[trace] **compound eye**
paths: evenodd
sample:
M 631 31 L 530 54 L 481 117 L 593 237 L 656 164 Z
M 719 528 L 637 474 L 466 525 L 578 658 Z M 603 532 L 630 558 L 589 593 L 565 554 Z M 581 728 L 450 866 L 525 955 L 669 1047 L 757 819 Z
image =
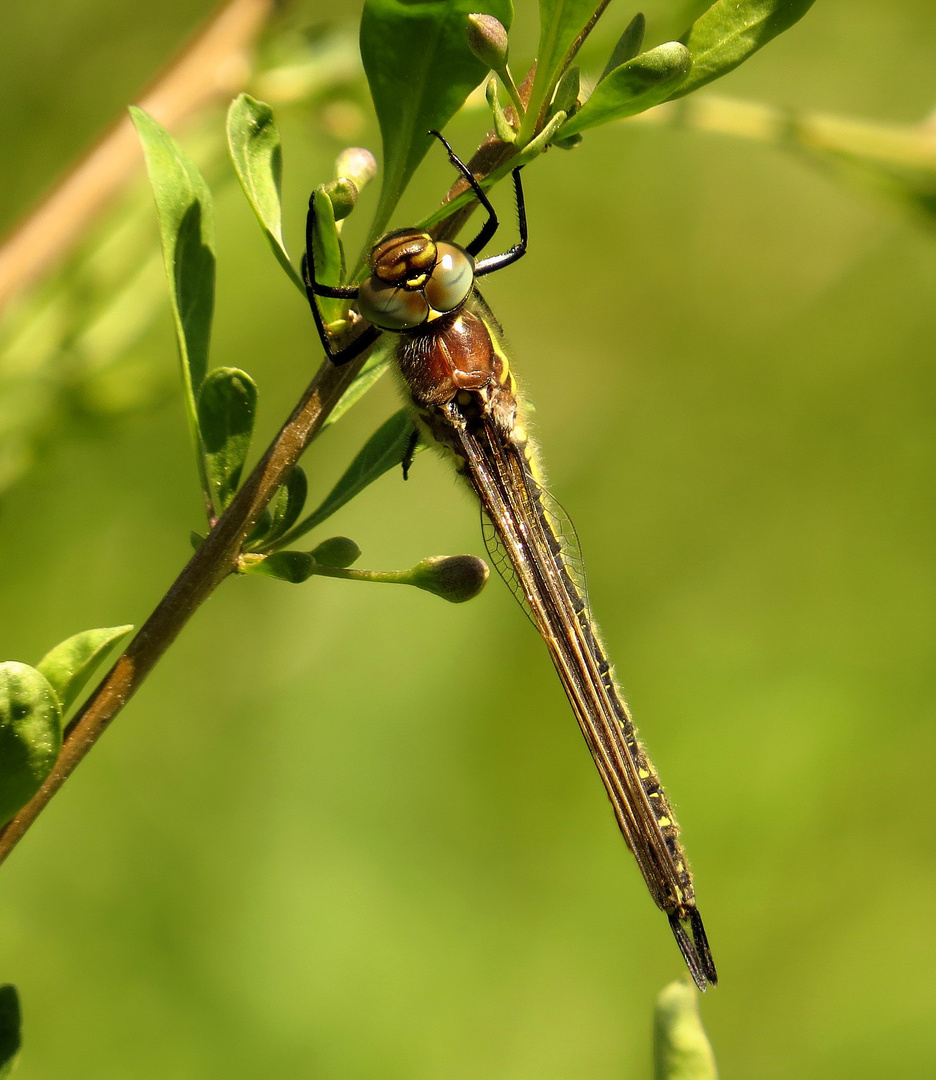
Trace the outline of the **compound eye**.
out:
M 472 288 L 474 276 L 474 259 L 459 246 L 444 242 L 440 242 L 436 244 L 437 254 L 436 263 L 424 288 L 426 298 L 433 310 L 444 313 L 452 311 L 460 306 L 468 296 Z
M 410 291 L 384 282 L 375 276 L 371 276 L 362 283 L 359 289 L 357 301 L 358 310 L 364 318 L 381 329 L 396 331 L 414 328 L 425 322 L 429 313 L 429 306 L 421 291 Z
M 437 247 L 429 234 L 404 228 L 388 234 L 379 241 L 372 250 L 369 260 L 373 274 L 386 283 L 420 287 L 436 261 Z

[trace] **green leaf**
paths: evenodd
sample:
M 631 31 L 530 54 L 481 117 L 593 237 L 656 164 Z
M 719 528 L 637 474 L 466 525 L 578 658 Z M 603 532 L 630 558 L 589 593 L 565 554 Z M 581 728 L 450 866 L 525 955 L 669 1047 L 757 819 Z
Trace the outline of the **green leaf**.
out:
M 670 97 L 675 99 L 690 93 L 724 75 L 742 63 L 776 36 L 788 29 L 806 14 L 815 0 L 719 0 L 696 20 L 681 38 L 692 54 L 692 72 Z
M 491 77 L 486 86 L 485 96 L 491 111 L 496 135 L 502 142 L 513 144 L 516 140 L 516 133 L 510 124 L 499 101 L 497 89 L 498 85 L 496 77 Z
M 34 668 L 18 662 L 9 661 L 0 664 L 0 825 L 10 820 L 36 793 L 53 767 L 61 749 L 62 711 L 56 692 L 42 673 Z
M 206 373 L 214 299 L 215 259 L 214 219 L 210 192 L 198 168 L 172 137 L 146 111 L 132 105 L 129 111 L 143 145 L 151 185 L 155 198 L 170 296 L 182 366 L 187 414 L 194 444 L 199 447 L 196 400 Z M 199 475 L 207 495 L 207 484 L 202 457 L 198 452 Z
M 320 524 L 362 491 L 366 487 L 390 469 L 401 464 L 409 445 L 414 428 L 412 419 L 407 409 L 402 409 L 391 417 L 372 435 L 327 497 L 314 512 L 296 526 L 287 536 L 290 541 Z
M 294 466 L 285 483 L 279 487 L 268 507 L 269 515 L 265 532 L 251 541 L 251 547 L 256 548 L 268 547 L 287 532 L 297 521 L 304 507 L 308 489 L 307 476 L 300 466 Z
M 280 265 L 305 297 L 305 288 L 300 276 L 292 265 L 283 240 L 281 196 L 282 152 L 280 137 L 271 106 L 242 92 L 231 104 L 227 118 L 227 135 L 230 154 L 242 188 Z
M 380 126 L 383 148 L 382 188 L 372 235 L 383 234 L 399 199 L 415 169 L 433 143 L 427 133 L 431 129 L 442 130 L 473 89 L 484 80 L 488 69 L 469 50 L 466 34 L 469 13 L 493 14 L 508 30 L 512 19 L 512 3 L 508 0 L 365 0 L 360 31 L 361 54 Z
M 532 125 L 543 103 L 547 100 L 561 75 L 564 62 L 570 48 L 589 22 L 597 8 L 602 5 L 596 0 L 539 0 L 540 22 L 540 35 L 537 53 L 537 66 L 530 97 L 528 115 L 521 128 L 522 139 L 527 140 L 533 133 Z
M 713 1052 L 699 1017 L 699 993 L 686 977 L 667 985 L 657 998 L 654 1016 L 654 1080 L 717 1080 L 717 1070 Z
M 269 555 L 258 561 L 246 561 L 243 565 L 243 572 L 255 575 L 271 577 L 293 583 L 302 583 L 314 573 L 316 564 L 311 554 L 299 551 L 280 551 Z
M 625 29 L 611 54 L 601 77 L 603 79 L 616 68 L 637 56 L 641 50 L 646 30 L 646 20 L 643 13 L 638 13 L 631 21 Z
M 10 1076 L 17 1063 L 21 1042 L 21 1010 L 17 991 L 14 985 L 7 983 L 0 986 L 0 1080 Z
M 225 367 L 213 370 L 204 380 L 198 400 L 198 416 L 205 450 L 206 468 L 212 504 L 219 515 L 228 506 L 236 493 L 248 452 L 254 425 L 257 400 L 256 386 L 250 376 L 238 369 Z
M 571 65 L 564 73 L 558 83 L 550 107 L 550 115 L 554 115 L 560 111 L 565 112 L 568 117 L 577 109 L 581 86 L 581 70 L 578 65 Z
M 361 371 L 344 393 L 322 426 L 322 432 L 336 422 L 355 404 L 361 399 L 382 376 L 391 364 L 394 358 L 395 344 L 391 336 L 385 335 L 377 344 Z
M 93 629 L 80 632 L 66 639 L 51 649 L 36 666 L 54 690 L 60 702 L 63 715 L 68 711 L 93 673 L 116 642 L 133 630 L 133 626 L 129 624 L 115 627 Z
M 314 191 L 315 208 L 315 230 L 313 235 L 315 274 L 317 281 L 322 284 L 336 286 L 340 285 L 344 268 L 344 256 L 336 222 L 333 204 L 323 185 Z M 337 298 L 318 297 L 319 309 L 326 324 L 342 317 L 348 302 Z
M 689 51 L 680 42 L 669 42 L 643 53 L 615 69 L 598 84 L 592 94 L 579 110 L 560 130 L 560 137 L 565 138 L 593 126 L 637 114 L 669 98 L 674 86 L 682 82 L 690 71 L 691 59 Z

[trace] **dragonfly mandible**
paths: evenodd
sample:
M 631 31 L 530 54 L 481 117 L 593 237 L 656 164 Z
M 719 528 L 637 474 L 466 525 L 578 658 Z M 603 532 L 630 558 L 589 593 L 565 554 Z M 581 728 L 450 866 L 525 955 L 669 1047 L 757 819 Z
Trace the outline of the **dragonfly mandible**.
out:
M 477 279 L 521 259 L 527 248 L 527 222 L 519 167 L 513 173 L 520 242 L 501 254 L 478 258 L 499 228 L 497 214 L 479 183 L 439 132 L 429 132 L 444 144 L 451 162 L 467 182 L 488 217 L 477 236 L 465 246 L 435 240 L 426 232 L 407 228 L 391 232 L 377 242 L 368 259 L 370 274 L 359 286 L 329 286 L 316 281 L 314 258 L 315 205 L 312 197 L 308 216 L 304 276 L 308 298 L 325 351 L 334 364 L 347 363 L 386 332 L 396 335 L 396 361 L 408 392 L 416 431 L 443 448 L 481 503 L 486 546 L 495 564 L 543 638 L 611 802 L 615 817 L 656 905 L 665 912 L 689 971 L 701 991 L 718 980 L 673 811 L 638 736 L 589 609 L 577 541 L 566 515 L 544 487 L 537 452 L 525 429 L 522 403 L 496 320 L 476 287 Z M 353 299 L 365 327 L 348 345 L 334 349 L 316 297 Z

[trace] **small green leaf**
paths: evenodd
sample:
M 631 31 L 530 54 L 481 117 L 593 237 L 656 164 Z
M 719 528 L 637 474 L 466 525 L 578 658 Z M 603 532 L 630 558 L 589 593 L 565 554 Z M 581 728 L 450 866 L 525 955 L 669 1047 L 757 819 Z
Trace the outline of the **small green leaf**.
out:
M 0 986 L 0 1080 L 11 1075 L 17 1063 L 21 1042 L 21 1010 L 17 991 L 14 985 L 7 983 Z
M 256 561 L 246 559 L 242 565 L 243 572 L 255 575 L 266 576 L 293 583 L 302 583 L 314 573 L 316 564 L 314 559 L 309 553 L 298 551 L 279 551 Z
M 592 94 L 579 110 L 561 129 L 560 135 L 563 139 L 590 127 L 637 114 L 669 98 L 674 87 L 685 79 L 691 68 L 690 52 L 680 42 L 669 42 L 643 53 L 615 69 L 598 84 Z
M 290 542 L 323 522 L 388 470 L 401 464 L 408 447 L 414 429 L 412 419 L 407 409 L 402 409 L 387 420 L 369 439 L 335 486 L 318 508 L 291 531 L 287 538 Z
M 395 345 L 391 336 L 386 335 L 380 339 L 361 371 L 344 393 L 322 426 L 322 432 L 336 422 L 372 388 L 393 362 Z
M 314 191 L 315 209 L 315 229 L 313 237 L 316 280 L 321 284 L 335 286 L 340 285 L 344 268 L 344 256 L 336 222 L 334 207 L 324 185 Z M 347 306 L 344 300 L 332 298 L 318 297 L 319 309 L 326 324 L 342 317 Z
M 228 506 L 236 493 L 248 452 L 254 424 L 257 400 L 256 386 L 250 376 L 238 368 L 216 368 L 205 378 L 198 401 L 198 414 L 206 458 L 206 469 L 212 503 L 219 515 Z
M 638 13 L 631 21 L 625 29 L 611 54 L 599 81 L 607 76 L 611 71 L 637 56 L 641 50 L 646 30 L 646 20 L 643 13 Z
M 93 673 L 116 642 L 133 630 L 133 626 L 129 624 L 115 627 L 93 629 L 80 632 L 66 639 L 54 647 L 35 665 L 55 691 L 65 715 Z
M 349 538 L 341 536 L 334 536 L 323 541 L 313 549 L 310 553 L 318 565 L 331 568 L 348 568 L 361 557 L 361 551 L 358 545 Z
M 281 197 L 282 153 L 280 137 L 271 106 L 242 92 L 231 104 L 227 118 L 227 135 L 230 154 L 243 190 L 279 263 L 293 282 L 305 297 L 304 283 L 292 265 L 283 239 Z
M 433 142 L 427 134 L 430 129 L 442 130 L 468 96 L 487 74 L 486 66 L 469 51 L 466 34 L 469 13 L 493 14 L 508 30 L 512 19 L 511 0 L 384 0 L 365 0 L 360 29 L 361 54 L 381 130 L 384 157 L 381 193 L 372 235 L 383 233 L 409 179 Z
M 497 79 L 493 76 L 487 83 L 485 91 L 486 99 L 491 110 L 496 135 L 502 142 L 513 144 L 516 140 L 516 133 L 510 124 L 499 101 Z
M 571 116 L 578 106 L 581 83 L 581 70 L 578 65 L 571 65 L 564 73 L 557 86 L 549 111 L 553 115 L 561 111 L 565 112 L 567 116 Z
M 244 544 L 244 550 L 249 551 L 255 551 L 258 547 L 262 546 L 262 541 L 269 535 L 272 524 L 272 515 L 268 507 L 265 507 L 259 515 L 253 527 L 245 539 Z
M 537 53 L 537 65 L 530 96 L 528 117 L 522 128 L 524 139 L 532 135 L 532 125 L 543 103 L 547 100 L 561 75 L 564 62 L 569 50 L 589 22 L 599 4 L 598 0 L 539 0 L 540 22 L 540 35 Z
M 146 111 L 132 105 L 129 111 L 143 145 L 151 185 L 155 198 L 162 242 L 163 257 L 170 288 L 170 297 L 182 365 L 187 413 L 194 444 L 199 447 L 196 401 L 206 372 L 214 301 L 215 261 L 214 219 L 210 192 L 198 168 L 172 137 Z M 203 487 L 207 493 L 207 482 L 200 452 L 198 462 Z
M 37 669 L 21 663 L 9 661 L 0 663 L 0 824 L 7 822 L 26 804 L 39 789 L 53 767 L 61 749 L 62 727 L 62 711 L 57 694 L 44 675 Z
M 307 476 L 300 466 L 294 466 L 285 483 L 279 487 L 268 507 L 267 527 L 264 533 L 251 540 L 251 546 L 255 548 L 265 548 L 271 546 L 291 528 L 298 519 L 304 507 L 308 489 Z
M 657 998 L 654 1016 L 654 1080 L 717 1080 L 717 1070 L 713 1052 L 699 1017 L 699 993 L 686 977 L 667 985 Z
M 681 38 L 692 54 L 692 72 L 670 97 L 678 98 L 690 93 L 733 70 L 775 37 L 788 29 L 806 14 L 815 0 L 718 0 L 696 20 Z

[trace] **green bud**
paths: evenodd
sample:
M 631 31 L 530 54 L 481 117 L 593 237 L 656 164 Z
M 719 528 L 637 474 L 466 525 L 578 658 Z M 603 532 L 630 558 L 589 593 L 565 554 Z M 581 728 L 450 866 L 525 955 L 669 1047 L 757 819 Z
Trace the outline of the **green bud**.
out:
M 322 189 L 328 197 L 332 204 L 335 220 L 339 221 L 347 217 L 353 210 L 358 198 L 358 189 L 354 182 L 345 176 L 326 183 Z
M 410 570 L 408 583 L 453 603 L 460 603 L 472 599 L 482 590 L 489 577 L 489 569 L 484 561 L 472 555 L 428 557 Z
M 658 1080 L 717 1080 L 717 1069 L 713 1053 L 699 1015 L 699 994 L 686 977 L 667 985 L 657 997 L 654 1016 L 654 1077 Z
M 500 71 L 506 66 L 508 55 L 508 41 L 507 32 L 502 23 L 493 16 L 485 14 L 470 14 L 468 18 L 467 39 L 469 47 L 474 55 L 494 71 Z
M 337 179 L 345 178 L 351 181 L 359 193 L 377 174 L 377 163 L 372 153 L 364 147 L 351 147 L 342 152 L 335 161 L 335 175 Z
M 361 550 L 353 540 L 342 536 L 335 536 L 321 542 L 317 547 L 310 552 L 313 559 L 321 566 L 332 568 L 346 568 L 352 565 L 361 555 Z

